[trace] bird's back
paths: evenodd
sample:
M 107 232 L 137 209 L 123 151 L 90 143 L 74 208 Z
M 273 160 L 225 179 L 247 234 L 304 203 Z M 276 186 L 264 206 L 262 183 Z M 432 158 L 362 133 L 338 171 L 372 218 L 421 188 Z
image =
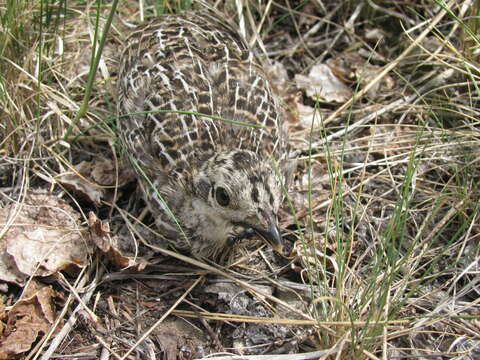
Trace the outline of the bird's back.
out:
M 177 169 L 199 166 L 214 153 L 236 149 L 250 150 L 262 157 L 273 157 L 277 159 L 284 153 L 285 141 L 282 126 L 282 112 L 272 93 L 271 89 L 257 60 L 240 36 L 229 26 L 207 13 L 188 13 L 182 16 L 167 15 L 139 27 L 130 36 L 121 58 L 118 86 L 118 125 L 123 143 L 142 168 L 161 170 L 168 173 Z M 195 115 L 199 113 L 260 126 L 255 128 Z

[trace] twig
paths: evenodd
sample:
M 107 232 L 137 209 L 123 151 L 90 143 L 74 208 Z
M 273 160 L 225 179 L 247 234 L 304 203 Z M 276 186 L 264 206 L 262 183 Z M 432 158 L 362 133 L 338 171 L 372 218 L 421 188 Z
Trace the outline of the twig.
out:
M 330 355 L 334 354 L 338 352 L 335 348 L 334 350 L 331 349 L 327 350 L 323 350 L 306 353 L 301 354 L 271 355 L 237 355 L 215 356 L 209 356 L 201 358 L 195 360 L 307 360 L 322 359 L 326 355 Z

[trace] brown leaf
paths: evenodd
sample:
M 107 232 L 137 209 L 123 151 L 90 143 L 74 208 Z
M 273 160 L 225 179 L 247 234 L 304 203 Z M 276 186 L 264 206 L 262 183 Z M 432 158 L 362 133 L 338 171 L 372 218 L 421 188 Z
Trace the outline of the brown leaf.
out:
M 131 168 L 120 163 L 120 169 L 116 168 L 115 162 L 109 159 L 101 158 L 96 158 L 91 161 L 83 161 L 75 166 L 75 170 L 61 175 L 57 179 L 60 183 L 84 196 L 88 200 L 98 205 L 104 199 L 110 195 L 108 190 L 115 186 L 122 186 L 133 180 L 134 176 Z
M 111 247 L 110 241 L 108 236 L 110 232 L 110 228 L 108 222 L 103 222 L 99 219 L 94 212 L 90 211 L 88 215 L 88 224 L 91 236 L 93 243 L 105 253 L 109 251 Z
M 132 258 L 124 255 L 119 244 L 118 236 L 112 236 L 110 233 L 110 228 L 108 223 L 100 220 L 93 212 L 89 212 L 88 222 L 92 243 L 96 245 L 115 265 L 121 268 L 127 268 L 136 265 L 138 266 L 137 258 Z
M 10 359 L 14 356 L 27 352 L 37 340 L 48 332 L 56 317 L 53 300 L 57 293 L 49 286 L 43 287 L 36 291 L 33 295 L 25 297 L 14 304 L 7 315 L 7 323 L 5 328 L 0 337 L 0 359 Z M 31 283 L 33 287 L 39 287 L 33 280 Z M 27 288 L 26 294 L 30 293 Z

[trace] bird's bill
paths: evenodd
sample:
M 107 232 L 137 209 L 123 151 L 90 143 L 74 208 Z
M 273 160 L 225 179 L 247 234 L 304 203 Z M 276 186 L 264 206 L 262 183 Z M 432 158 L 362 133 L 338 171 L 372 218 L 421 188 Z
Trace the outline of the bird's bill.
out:
M 283 251 L 283 241 L 278 225 L 272 221 L 269 225 L 267 229 L 263 229 L 257 226 L 252 226 L 252 228 L 257 234 L 261 236 L 264 241 L 272 248 L 276 251 L 281 254 Z

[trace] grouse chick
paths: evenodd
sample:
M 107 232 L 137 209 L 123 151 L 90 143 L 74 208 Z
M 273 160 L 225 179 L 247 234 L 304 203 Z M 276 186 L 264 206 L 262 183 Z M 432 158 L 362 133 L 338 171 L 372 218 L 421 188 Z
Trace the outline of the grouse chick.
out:
M 253 230 L 276 250 L 282 250 L 282 240 L 276 216 L 282 200 L 283 169 L 287 160 L 287 144 L 283 121 L 284 113 L 274 96 L 259 62 L 238 33 L 231 27 L 211 14 L 205 13 L 163 16 L 139 27 L 130 35 L 121 57 L 118 85 L 118 126 L 120 140 L 135 170 L 145 198 L 160 232 L 173 247 L 197 257 L 214 259 L 224 255 L 232 241 Z

